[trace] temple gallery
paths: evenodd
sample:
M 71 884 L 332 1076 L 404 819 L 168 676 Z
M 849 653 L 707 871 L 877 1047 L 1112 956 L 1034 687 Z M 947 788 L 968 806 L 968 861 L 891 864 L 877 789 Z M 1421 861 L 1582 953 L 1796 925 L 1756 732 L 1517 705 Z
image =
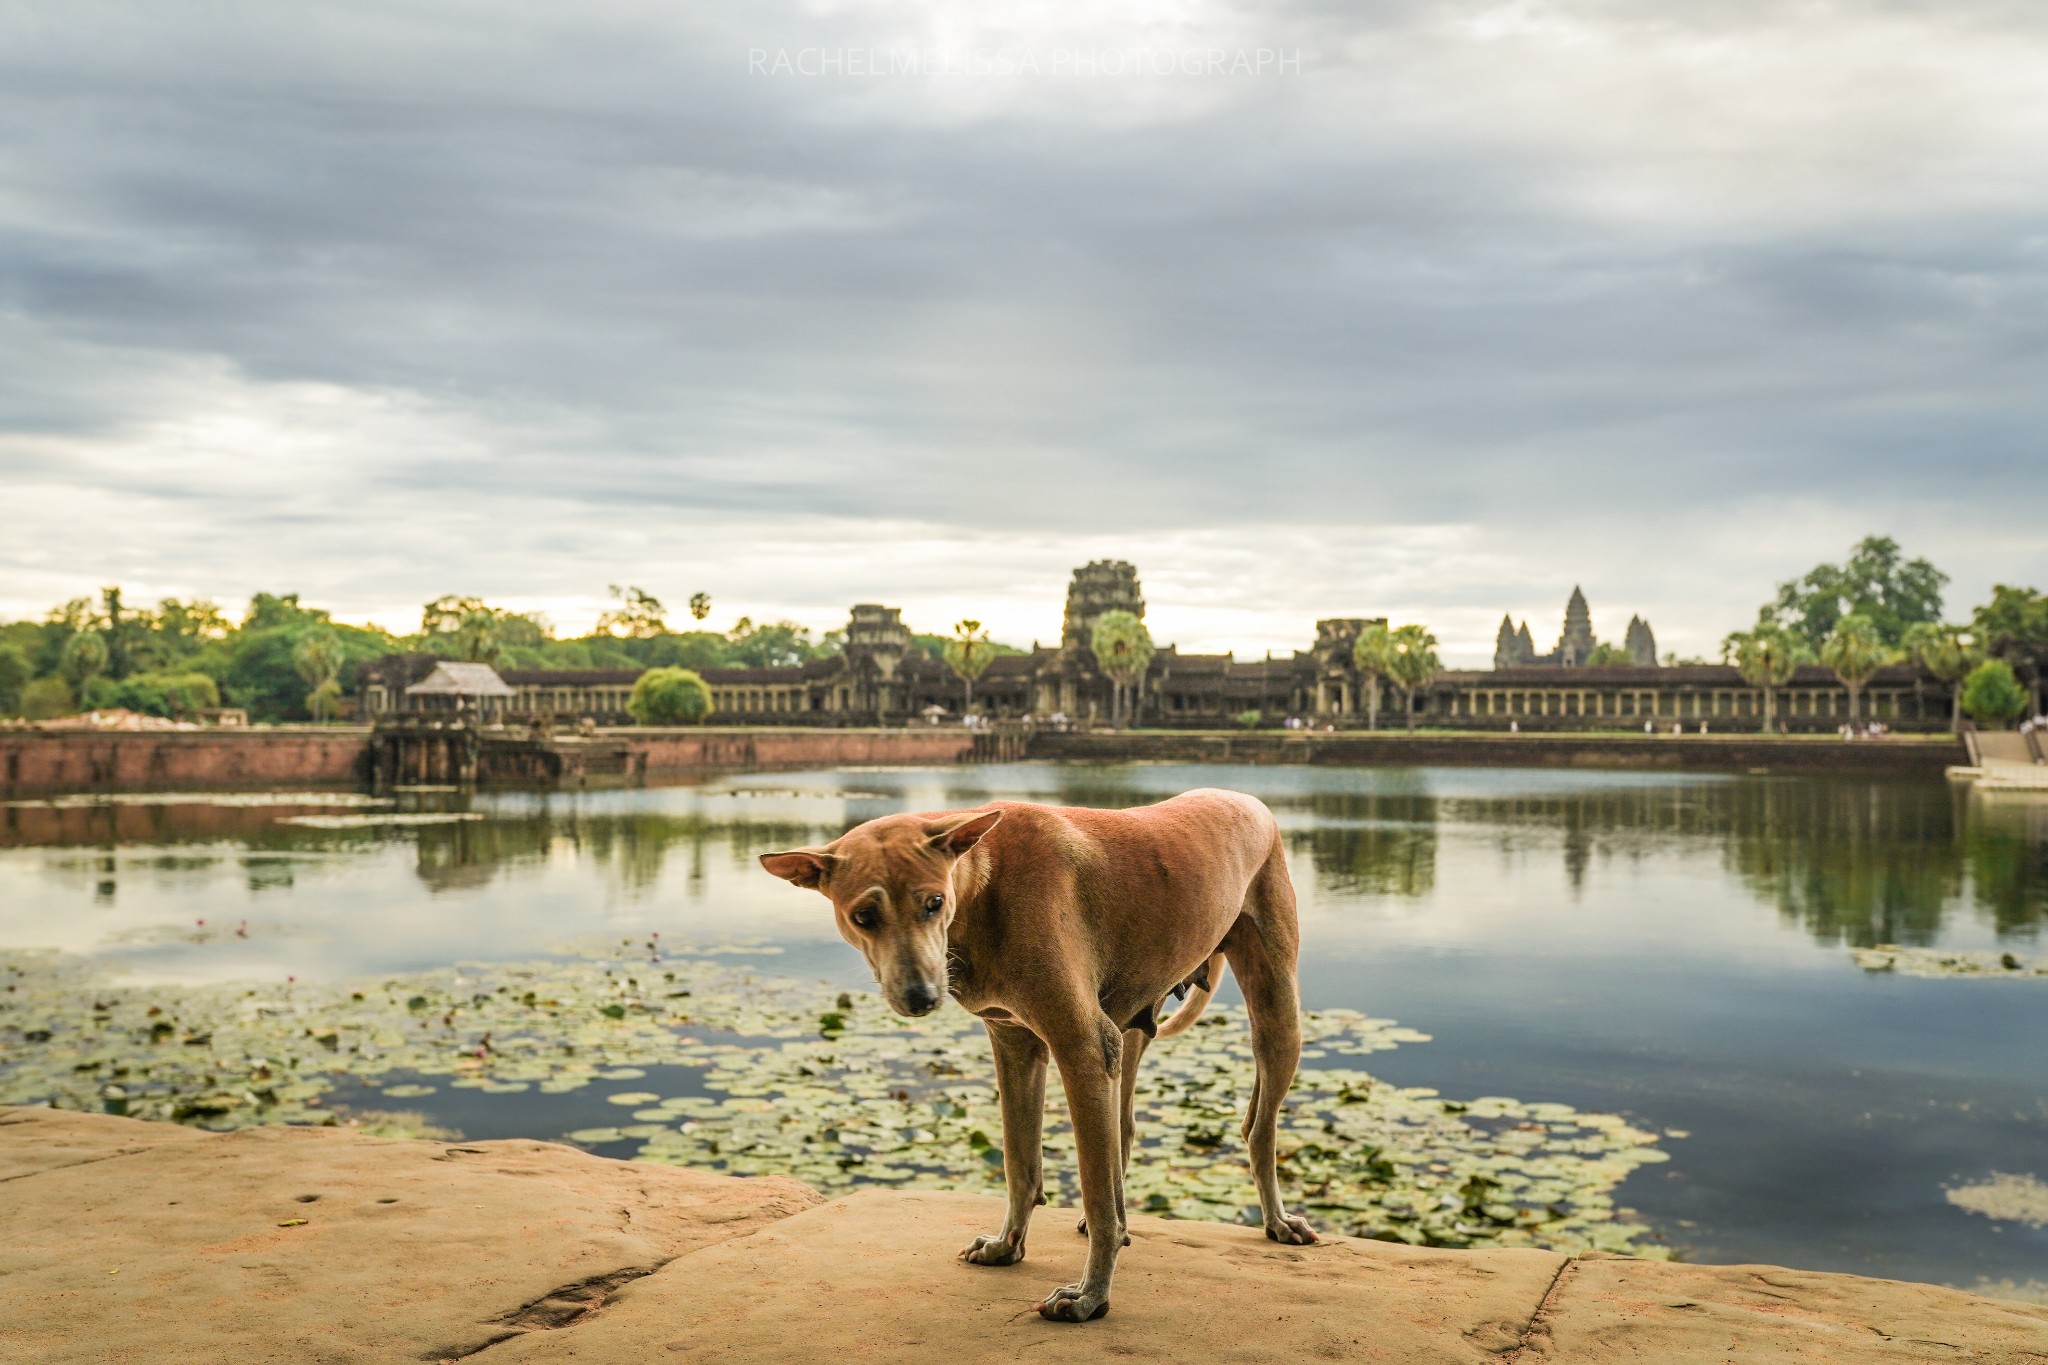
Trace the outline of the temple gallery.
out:
M 1573 589 L 1555 647 L 1538 655 L 1528 622 L 1502 621 L 1490 670 L 1444 669 L 1411 695 L 1359 668 L 1353 648 L 1361 632 L 1385 617 L 1335 617 L 1318 620 L 1314 642 L 1286 657 L 1241 660 L 1229 654 L 1191 654 L 1160 644 L 1130 694 L 1126 717 L 1140 726 L 1206 728 L 1248 721 L 1342 727 L 1407 723 L 1480 729 L 1711 728 L 1752 731 L 1763 725 L 1764 696 L 1731 665 L 1659 664 L 1650 624 L 1633 617 L 1620 649 L 1599 649 L 1585 596 Z M 958 719 L 968 704 L 960 677 L 916 644 L 897 607 L 855 604 L 838 654 L 786 667 L 703 669 L 719 724 L 896 725 Z M 498 719 L 630 724 L 626 706 L 640 671 L 499 670 L 416 654 L 391 656 L 361 670 L 359 704 L 364 718 L 458 708 Z M 1090 724 L 1112 717 L 1115 687 L 1091 645 L 1095 624 L 1107 612 L 1124 611 L 1144 620 L 1145 604 L 1137 569 L 1128 562 L 1103 560 L 1073 570 L 1058 643 L 995 657 L 973 684 L 971 710 L 980 717 Z M 1943 728 L 1950 718 L 1950 687 L 1908 662 L 1881 668 L 1863 688 L 1860 717 L 1902 730 Z M 1807 664 L 1775 693 L 1774 726 L 1796 731 L 1835 731 L 1851 715 L 1848 689 L 1830 670 Z

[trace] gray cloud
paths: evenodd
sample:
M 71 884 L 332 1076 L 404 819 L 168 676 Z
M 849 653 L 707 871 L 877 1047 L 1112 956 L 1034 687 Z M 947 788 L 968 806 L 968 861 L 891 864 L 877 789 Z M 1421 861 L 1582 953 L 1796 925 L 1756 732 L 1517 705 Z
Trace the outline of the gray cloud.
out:
M 1140 545 L 1155 607 L 1210 644 L 1299 641 L 1317 611 L 1393 610 L 1430 619 L 1462 651 L 1483 647 L 1501 610 L 1544 614 L 1584 580 L 1599 612 L 1647 610 L 1666 642 L 1705 649 L 1783 578 L 1870 530 L 1889 531 L 1955 572 L 1959 607 L 1995 579 L 2048 579 L 2037 490 L 2048 291 L 2040 227 L 2048 201 L 2048 25 L 2022 5 L 1524 3 L 1386 7 L 1214 6 L 1185 17 L 1140 7 L 1054 28 L 1030 9 L 959 14 L 904 3 L 712 13 L 647 6 L 50 6 L 0 5 L 0 468 L 29 515 L 0 546 L 0 611 L 112 579 L 226 595 L 294 585 L 348 613 L 384 612 L 451 588 L 575 604 L 622 577 L 828 621 L 856 594 L 936 617 L 991 594 L 1011 635 L 1052 634 L 1065 562 Z M 1298 47 L 1301 71 L 1265 77 L 749 77 L 749 49 L 1067 49 Z

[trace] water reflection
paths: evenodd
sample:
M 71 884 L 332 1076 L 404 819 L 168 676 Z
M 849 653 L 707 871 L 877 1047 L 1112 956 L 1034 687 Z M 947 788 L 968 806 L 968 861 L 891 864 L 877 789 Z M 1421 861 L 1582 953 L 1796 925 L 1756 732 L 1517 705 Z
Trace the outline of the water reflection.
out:
M 2048 810 L 2036 803 L 1989 802 L 1943 784 L 1771 778 L 1605 781 L 1487 790 L 1486 774 L 1345 771 L 1191 770 L 1181 784 L 1222 780 L 1256 792 L 1273 807 L 1322 887 L 1340 895 L 1424 898 L 1436 890 L 1441 841 L 1449 834 L 1478 835 L 1506 854 L 1554 849 L 1568 886 L 1581 891 L 1594 867 L 1712 849 L 1738 884 L 1824 944 L 1931 943 L 1959 904 L 1975 905 L 2002 935 L 2031 934 L 2048 915 Z M 691 882 L 701 882 L 707 854 L 747 869 L 758 852 L 833 837 L 863 820 L 906 807 L 971 806 L 997 797 L 1116 808 L 1142 804 L 1175 789 L 1176 769 L 1048 768 L 991 770 L 1009 780 L 949 775 L 937 791 L 912 791 L 893 774 L 863 779 L 882 790 L 857 792 L 736 785 L 690 793 L 680 816 L 649 792 L 608 802 L 525 802 L 515 810 L 487 802 L 494 819 L 421 830 L 418 873 L 432 887 L 479 886 L 496 874 L 561 853 L 603 869 L 629 895 L 657 885 L 672 850 L 687 854 Z
M 1438 840 L 1434 802 L 1422 792 L 1381 793 L 1319 792 L 1286 807 L 1290 818 L 1305 812 L 1310 818 L 1306 832 L 1295 832 L 1290 842 L 1297 848 L 1306 846 L 1318 883 L 1342 894 L 1414 897 L 1426 896 L 1436 885 Z
M 594 794 L 414 797 L 405 809 L 472 816 L 445 824 L 361 826 L 313 829 L 287 821 L 325 808 L 317 804 L 21 804 L 0 806 L 0 845 L 76 852 L 43 857 L 40 873 L 108 905 L 139 880 L 156 889 L 230 873 L 250 895 L 286 893 L 319 870 L 373 853 L 409 855 L 416 880 L 434 896 L 476 892 L 501 880 L 537 877 L 556 864 L 597 873 L 617 897 L 646 897 L 678 870 L 691 891 L 701 890 L 711 864 L 748 872 L 758 852 L 831 838 L 863 820 L 895 810 L 967 806 L 998 797 L 1117 808 L 1143 803 L 1191 785 L 1227 783 L 1256 793 L 1272 806 L 1319 888 L 1339 897 L 1425 899 L 1436 893 L 1448 841 L 1490 848 L 1517 866 L 1552 858 L 1574 896 L 1605 866 L 1715 857 L 1730 883 L 1824 945 L 1933 945 L 1958 912 L 1972 912 L 2000 937 L 2034 937 L 2048 914 L 2048 802 L 1985 797 L 1942 783 L 1767 777 L 1743 778 L 1404 770 L 1023 767 L 737 779 L 696 788 Z

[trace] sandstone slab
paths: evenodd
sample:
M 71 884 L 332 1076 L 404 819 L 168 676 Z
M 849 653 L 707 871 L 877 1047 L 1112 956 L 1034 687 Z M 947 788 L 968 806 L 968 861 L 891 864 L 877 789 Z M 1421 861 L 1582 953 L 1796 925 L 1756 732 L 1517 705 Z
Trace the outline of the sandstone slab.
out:
M 206 1133 L 173 1124 L 109 1122 L 102 1116 L 38 1108 L 0 1108 L 0 1184 L 26 1175 L 138 1153 L 155 1146 L 205 1141 Z
M 1052 1286 L 1078 1277 L 1086 1252 L 1069 1210 L 1041 1210 L 1024 1264 L 998 1269 L 964 1265 L 953 1253 L 1000 1220 L 999 1201 L 972 1195 L 873 1190 L 828 1202 L 801 1184 L 612 1161 L 542 1142 L 433 1143 L 379 1140 L 336 1129 L 255 1129 L 225 1135 L 47 1110 L 0 1109 L 0 1362 L 484 1362 L 957 1362 L 1085 1359 L 1617 1365 L 2048 1363 L 2048 1309 L 1943 1288 L 1757 1266 L 1711 1267 L 1524 1251 L 1442 1251 L 1343 1239 L 1297 1248 L 1268 1243 L 1256 1229 L 1134 1218 L 1109 1317 L 1086 1325 L 1044 1323 L 1031 1307 Z
M 523 1141 L 452 1144 L 382 1140 L 335 1129 L 262 1128 L 217 1135 L 130 1120 L 0 1108 L 0 1150 L 9 1169 L 27 1169 L 45 1144 L 98 1157 L 49 1164 L 0 1184 L 0 1360 L 12 1362 L 360 1362 L 460 1358 L 508 1336 L 577 1319 L 623 1283 L 711 1242 L 737 1236 L 819 1202 L 821 1196 L 793 1180 L 736 1178 L 594 1157 L 560 1145 Z
M 1522 1362 L 1568 1362 L 1572 1365 L 1620 1365 L 1624 1362 L 1783 1362 L 1927 1365 L 1931 1362 L 2048 1362 L 2048 1310 L 2024 1304 L 1983 1299 L 1954 1289 L 1768 1266 L 1702 1266 L 1590 1257 L 1575 1260 L 1560 1278 L 1530 1334 Z
M 1328 1360 L 1446 1365 L 1490 1361 L 1514 1346 L 1566 1258 L 1553 1253 L 1522 1250 L 1447 1252 L 1352 1240 L 1282 1248 L 1253 1228 L 1141 1218 L 1134 1220 L 1107 1319 L 1081 1325 L 1046 1322 L 1031 1307 L 1053 1287 L 1079 1278 L 1087 1249 L 1072 1210 L 1040 1210 L 1023 1264 L 998 1269 L 957 1261 L 957 1249 L 1002 1221 L 1002 1201 L 983 1196 L 875 1190 L 838 1199 L 736 1242 L 699 1252 L 621 1291 L 614 1306 L 571 1331 L 532 1334 L 491 1350 L 493 1362 L 618 1361 L 744 1362 L 797 1360 L 954 1362 L 1093 1359 L 1244 1362 Z

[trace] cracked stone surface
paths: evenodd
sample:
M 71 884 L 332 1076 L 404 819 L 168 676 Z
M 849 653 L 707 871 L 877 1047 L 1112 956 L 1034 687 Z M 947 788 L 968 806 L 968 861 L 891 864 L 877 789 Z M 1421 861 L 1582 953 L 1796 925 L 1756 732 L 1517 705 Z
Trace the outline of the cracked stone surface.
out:
M 1565 1258 L 1529 1249 L 1449 1252 L 1342 1239 L 1307 1247 L 1281 1247 L 1251 1227 L 1133 1218 L 1107 1319 L 1084 1325 L 1045 1322 L 1030 1307 L 1051 1288 L 1079 1278 L 1087 1249 L 1072 1210 L 1039 1209 L 1022 1264 L 998 1268 L 967 1266 L 955 1254 L 974 1235 L 997 1228 L 1003 1201 L 985 1196 L 873 1190 L 835 1200 L 735 1242 L 705 1249 L 621 1290 L 613 1306 L 570 1331 L 526 1336 L 485 1353 L 491 1365 L 520 1362 L 865 1360 L 937 1362 L 1026 1359 L 1159 1361 L 1288 1362 L 1323 1360 L 1448 1363 L 1489 1362 L 1514 1346 Z
M 539 1142 L 399 1143 L 332 1129 L 257 1129 L 222 1135 L 96 1116 L 0 1107 L 0 1362 L 293 1361 L 629 1362 L 1133 1360 L 1464 1362 L 1681 1365 L 1733 1362 L 2048 1362 L 2048 1309 L 1929 1286 L 1755 1266 L 1707 1267 L 1518 1250 L 1440 1251 L 1337 1238 L 1312 1247 L 1278 1247 L 1253 1229 L 1135 1217 L 1108 1318 L 1084 1326 L 1044 1323 L 1029 1308 L 1050 1287 L 1077 1277 L 1086 1252 L 1070 1211 L 1041 1209 L 1021 1266 L 967 1267 L 954 1252 L 1001 1220 L 1000 1201 L 970 1195 L 872 1190 L 829 1202 L 792 1180 L 742 1179 L 602 1158 Z
M 2048 1310 L 2026 1304 L 1989 1300 L 1935 1286 L 1762 1266 L 1698 1266 L 1590 1256 L 1573 1262 L 1515 1365 L 1551 1362 L 1591 1365 L 1672 1361 L 1788 1362 L 1924 1365 L 1933 1362 L 2048 1362 Z
M 380 1140 L 338 1129 L 260 1128 L 225 1134 L 39 1109 L 0 1109 L 0 1172 L 20 1173 L 0 1186 L 0 1360 L 10 1362 L 380 1362 L 461 1358 L 505 1337 L 579 1319 L 629 1280 L 696 1248 L 747 1233 L 821 1201 L 795 1180 L 746 1179 L 598 1158 L 558 1145 L 521 1140 L 453 1144 Z

